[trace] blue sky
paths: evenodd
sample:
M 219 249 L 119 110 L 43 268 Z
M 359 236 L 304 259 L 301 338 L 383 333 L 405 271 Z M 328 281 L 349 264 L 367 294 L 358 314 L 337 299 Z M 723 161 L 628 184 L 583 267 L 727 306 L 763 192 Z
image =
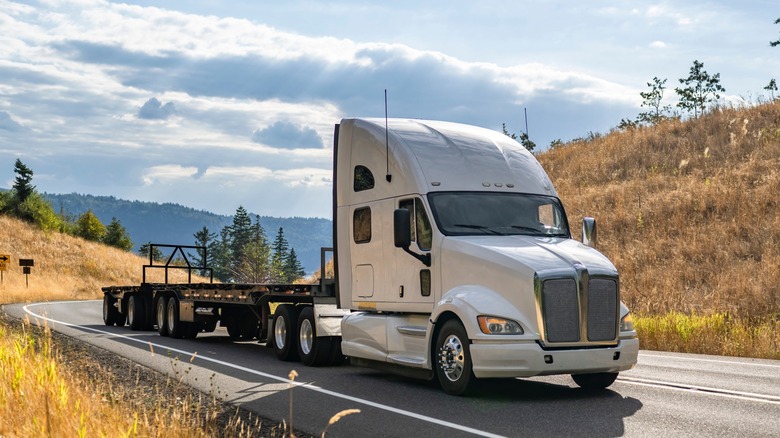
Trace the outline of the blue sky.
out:
M 330 217 L 331 153 L 333 126 L 342 117 L 384 115 L 383 92 L 388 91 L 390 116 L 456 121 L 500 130 L 503 122 L 514 133 L 525 129 L 523 114 L 527 109 L 530 138 L 542 149 L 555 139 L 566 141 L 595 132 L 607 132 L 625 118 L 634 118 L 641 109 L 639 94 L 653 77 L 667 78 L 666 105 L 677 103 L 673 89 L 698 59 L 710 74 L 721 73 L 722 104 L 748 106 L 768 97 L 763 89 L 772 77 L 780 79 L 780 47 L 770 48 L 769 42 L 780 38 L 780 9 L 775 1 L 434 1 L 430 2 L 284 1 L 215 0 L 111 2 L 99 0 L 0 1 L 0 188 L 12 186 L 14 159 L 19 158 L 35 171 L 34 182 L 41 192 L 107 195 L 134 200 L 169 202 L 229 215 L 240 205 L 262 215 Z

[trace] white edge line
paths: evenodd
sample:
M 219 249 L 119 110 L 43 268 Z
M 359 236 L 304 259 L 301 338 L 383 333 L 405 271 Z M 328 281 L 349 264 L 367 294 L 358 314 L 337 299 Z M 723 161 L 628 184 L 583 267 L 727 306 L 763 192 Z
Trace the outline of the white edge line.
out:
M 25 313 L 50 322 L 123 339 L 138 343 L 163 349 L 189 356 L 195 355 L 196 360 L 203 360 L 241 371 L 303 388 L 327 395 L 362 404 L 375 408 L 427 422 L 480 436 L 495 438 L 503 438 L 503 436 L 464 426 L 393 407 L 329 390 L 307 383 L 299 382 L 219 360 L 163 345 L 137 339 L 132 337 L 60 321 L 47 317 L 39 315 L 31 311 L 28 307 L 46 305 L 51 303 L 35 303 L 22 306 Z M 56 304 L 84 303 L 84 301 L 63 301 Z
M 673 355 L 659 354 L 641 352 L 639 357 L 644 356 L 656 358 L 661 358 L 685 360 L 705 362 L 726 364 L 733 365 L 744 365 L 775 368 L 780 368 L 780 364 L 770 364 L 741 361 L 733 361 L 712 359 L 708 359 Z
M 667 382 L 632 378 L 621 378 L 617 380 L 622 383 L 681 391 L 691 393 L 737 399 L 749 401 L 776 404 L 780 404 L 780 397 L 769 395 L 750 393 L 697 386 L 671 382 Z

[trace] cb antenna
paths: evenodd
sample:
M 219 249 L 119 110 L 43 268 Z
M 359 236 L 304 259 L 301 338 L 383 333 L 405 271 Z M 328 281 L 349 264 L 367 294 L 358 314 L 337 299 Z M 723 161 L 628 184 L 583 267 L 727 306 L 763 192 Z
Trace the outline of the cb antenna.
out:
M 389 141 L 388 120 L 387 97 L 387 91 L 385 88 L 384 93 L 385 115 L 385 125 L 386 131 L 385 129 L 386 143 L 386 180 L 389 184 L 392 180 L 392 176 L 389 172 Z

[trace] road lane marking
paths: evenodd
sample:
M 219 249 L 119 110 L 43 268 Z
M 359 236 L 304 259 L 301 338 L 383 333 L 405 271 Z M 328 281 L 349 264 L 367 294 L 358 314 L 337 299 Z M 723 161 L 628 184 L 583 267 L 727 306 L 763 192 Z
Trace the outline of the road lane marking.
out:
M 259 376 L 341 399 L 350 401 L 415 419 L 479 436 L 495 438 L 503 438 L 503 436 L 468 427 L 405 410 L 325 389 L 308 383 L 295 381 L 242 366 L 200 355 L 196 355 L 195 359 L 209 362 Z M 23 306 L 23 310 L 29 315 L 52 323 L 110 336 L 166 350 L 188 356 L 193 356 L 195 353 L 119 334 L 57 320 L 34 313 L 29 308 L 35 306 L 43 306 L 51 303 L 34 303 Z M 85 303 L 83 301 L 70 301 L 68 302 L 58 302 L 57 304 Z
M 655 354 L 642 352 L 640 355 L 640 360 L 642 356 L 657 358 L 674 359 L 716 363 L 734 365 L 744 365 L 775 368 L 780 368 L 780 364 L 773 364 L 759 363 L 740 361 L 735 361 L 712 359 L 697 358 L 693 357 L 679 356 L 659 354 Z
M 679 383 L 629 377 L 621 377 L 617 378 L 619 382 L 645 386 L 697 393 L 744 400 L 775 404 L 780 404 L 780 396 L 753 393 L 737 391 Z

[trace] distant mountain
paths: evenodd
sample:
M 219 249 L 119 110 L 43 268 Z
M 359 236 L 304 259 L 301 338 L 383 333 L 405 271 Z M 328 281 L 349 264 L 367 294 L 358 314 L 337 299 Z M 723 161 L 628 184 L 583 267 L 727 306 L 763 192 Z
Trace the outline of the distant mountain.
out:
M 109 196 L 99 196 L 75 194 L 52 194 L 44 193 L 43 197 L 49 200 L 56 211 L 73 217 L 77 217 L 90 209 L 106 225 L 115 217 L 123 224 L 135 245 L 133 250 L 137 251 L 140 245 L 148 242 L 166 244 L 193 245 L 195 240 L 193 234 L 205 227 L 211 232 L 219 234 L 223 227 L 232 223 L 232 216 L 220 215 L 171 203 L 159 203 L 124 200 Z M 277 234 L 279 227 L 283 227 L 285 237 L 297 255 L 307 273 L 312 273 L 320 267 L 320 247 L 332 247 L 332 223 L 329 219 L 296 217 L 290 218 L 282 218 L 261 216 L 260 221 L 271 243 Z

